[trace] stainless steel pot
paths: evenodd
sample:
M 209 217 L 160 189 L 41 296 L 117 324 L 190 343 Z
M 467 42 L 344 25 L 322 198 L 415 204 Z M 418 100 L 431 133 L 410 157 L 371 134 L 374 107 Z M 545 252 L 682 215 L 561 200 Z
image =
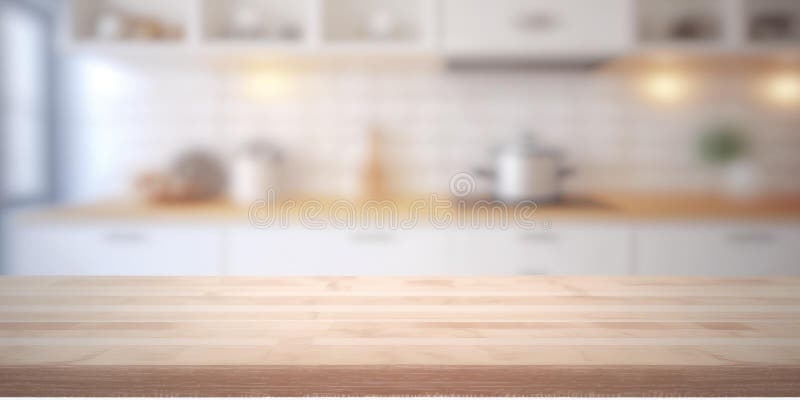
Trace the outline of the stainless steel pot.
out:
M 494 151 L 494 167 L 490 169 L 480 169 L 479 173 L 493 180 L 493 195 L 496 199 L 507 202 L 533 201 L 539 203 L 558 202 L 562 197 L 562 182 L 565 177 L 572 173 L 572 170 L 564 165 L 562 153 L 554 149 L 541 146 L 536 143 L 530 135 L 523 135 L 516 140 L 498 147 Z
M 277 195 L 280 188 L 280 175 L 283 157 L 278 147 L 269 142 L 263 141 L 254 141 L 245 144 L 239 148 L 232 161 L 231 168 L 231 182 L 229 186 L 229 196 L 237 203 L 250 206 L 253 202 L 267 198 L 269 189 L 273 191 L 273 195 Z

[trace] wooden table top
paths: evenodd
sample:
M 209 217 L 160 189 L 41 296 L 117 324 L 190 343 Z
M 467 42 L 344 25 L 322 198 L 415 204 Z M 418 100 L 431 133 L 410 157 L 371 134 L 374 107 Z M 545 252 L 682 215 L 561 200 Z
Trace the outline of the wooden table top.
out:
M 123 395 L 417 395 L 422 394 L 503 395 L 800 395 L 800 278 L 490 277 L 317 277 L 1 277 L 0 282 L 0 396 Z

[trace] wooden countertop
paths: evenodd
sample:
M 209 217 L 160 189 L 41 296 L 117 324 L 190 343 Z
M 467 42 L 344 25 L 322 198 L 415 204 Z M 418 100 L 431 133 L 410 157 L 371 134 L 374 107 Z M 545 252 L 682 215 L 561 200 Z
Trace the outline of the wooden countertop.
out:
M 647 220 L 670 219 L 716 219 L 773 220 L 800 219 L 800 196 L 769 196 L 745 200 L 735 200 L 712 194 L 694 194 L 598 193 L 568 200 L 563 203 L 550 205 L 538 205 L 529 216 L 536 219 L 568 219 L 587 220 L 598 219 Z M 41 221 L 136 221 L 149 220 L 164 221 L 169 220 L 203 222 L 248 222 L 249 208 L 225 201 L 167 204 L 151 204 L 120 201 L 111 201 L 103 203 L 38 210 L 24 215 L 28 220 Z M 409 198 L 391 200 L 401 220 L 409 215 L 413 202 L 420 200 L 426 201 L 427 197 Z M 322 215 L 329 211 L 337 199 L 318 200 L 322 207 Z M 286 215 L 296 219 L 299 212 L 299 206 L 304 200 L 298 199 Z M 419 214 L 423 218 L 432 214 L 429 201 Z M 352 207 L 358 212 L 364 205 L 364 201 L 351 201 Z M 457 202 L 452 207 L 439 212 L 449 212 L 458 217 Z M 470 214 L 475 206 L 474 202 L 464 205 L 466 215 Z M 285 201 L 277 203 L 276 208 L 285 205 Z M 505 212 L 513 212 L 514 208 L 509 206 Z
M 138 396 L 453 395 L 599 396 L 634 395 L 799 396 L 800 384 L 800 278 L 740 278 L 462 277 L 456 278 L 300 277 L 1 277 L 0 282 L 0 396 Z

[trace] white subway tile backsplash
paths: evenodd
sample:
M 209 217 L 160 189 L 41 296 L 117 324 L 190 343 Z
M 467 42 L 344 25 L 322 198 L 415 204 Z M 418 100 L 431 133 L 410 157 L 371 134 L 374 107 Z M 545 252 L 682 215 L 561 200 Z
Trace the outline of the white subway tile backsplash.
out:
M 705 76 L 685 104 L 668 106 L 645 101 L 628 76 L 596 71 L 444 71 L 428 67 L 390 69 L 347 66 L 294 70 L 226 70 L 203 67 L 133 66 L 77 59 L 72 66 L 69 93 L 72 98 L 65 119 L 77 144 L 70 147 L 70 159 L 79 160 L 69 174 L 76 183 L 69 188 L 73 199 L 87 199 L 116 195 L 139 170 L 163 167 L 182 151 L 196 147 L 212 148 L 228 158 L 237 146 L 256 137 L 271 140 L 286 152 L 286 190 L 343 195 L 358 193 L 363 165 L 368 153 L 368 133 L 373 127 L 382 132 L 384 162 L 394 192 L 445 191 L 451 174 L 487 164 L 491 147 L 528 130 L 550 145 L 560 147 L 580 172 L 567 183 L 570 191 L 609 189 L 701 189 L 715 178 L 697 165 L 694 142 L 702 128 L 729 115 L 750 125 L 770 186 L 779 190 L 800 189 L 795 177 L 800 170 L 800 112 L 770 108 L 753 99 L 750 75 L 740 73 Z

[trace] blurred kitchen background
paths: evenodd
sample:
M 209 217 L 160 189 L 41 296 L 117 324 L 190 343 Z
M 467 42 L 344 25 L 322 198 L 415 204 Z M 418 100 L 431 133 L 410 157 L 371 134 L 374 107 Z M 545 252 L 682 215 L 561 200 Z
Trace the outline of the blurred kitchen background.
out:
M 0 5 L 2 117 L 2 271 L 9 274 L 104 275 L 215 274 L 287 275 L 406 274 L 798 275 L 800 265 L 800 0 L 4 0 Z M 422 225 L 410 230 L 351 232 L 338 230 L 258 229 L 247 223 L 248 205 L 272 186 L 280 199 L 390 199 L 402 203 L 434 193 L 452 197 L 451 177 L 465 171 L 476 180 L 468 199 L 537 200 L 543 228 L 532 231 L 481 228 L 438 230 Z

